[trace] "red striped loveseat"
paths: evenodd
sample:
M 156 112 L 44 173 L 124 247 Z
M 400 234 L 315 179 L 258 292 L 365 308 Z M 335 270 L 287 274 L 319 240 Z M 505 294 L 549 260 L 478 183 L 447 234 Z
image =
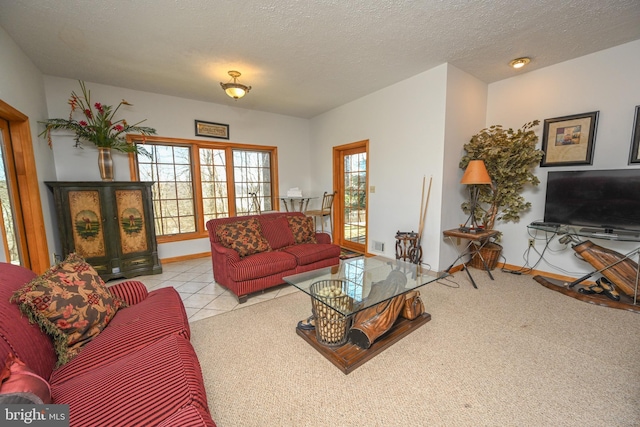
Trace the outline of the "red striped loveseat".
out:
M 29 377 L 48 382 L 52 404 L 69 404 L 70 426 L 161 426 L 165 427 L 186 426 L 216 426 L 209 412 L 202 374 L 197 356 L 190 342 L 190 328 L 181 298 L 174 288 L 162 288 L 149 292 L 141 282 L 129 281 L 109 287 L 109 292 L 127 302 L 128 307 L 119 309 L 104 329 L 81 349 L 78 355 L 56 369 L 56 354 L 52 340 L 37 324 L 31 324 L 21 312 L 17 304 L 10 302 L 13 293 L 36 277 L 29 269 L 0 262 L 0 361 L 5 362 L 10 354 L 20 360 L 29 369 Z M 0 398 L 4 388 L 5 381 L 0 387 Z
M 326 233 L 316 233 L 313 227 L 313 219 L 299 212 L 274 212 L 265 214 L 213 219 L 206 223 L 210 241 L 214 280 L 233 292 L 241 303 L 245 302 L 249 294 L 285 283 L 282 277 L 339 264 L 340 246 L 331 243 L 331 236 Z M 221 232 L 233 224 L 252 222 L 257 222 L 257 233 L 264 239 L 261 246 L 252 241 L 237 250 L 233 248 L 235 241 L 221 241 Z M 238 240 L 247 239 L 246 233 L 239 232 L 225 235 L 233 239 L 236 235 Z M 250 254 L 244 255 L 240 252 L 248 247 Z

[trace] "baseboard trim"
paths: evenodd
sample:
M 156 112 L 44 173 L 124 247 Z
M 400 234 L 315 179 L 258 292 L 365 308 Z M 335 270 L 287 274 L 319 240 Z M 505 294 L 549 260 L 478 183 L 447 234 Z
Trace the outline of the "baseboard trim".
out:
M 206 252 L 204 253 L 192 254 L 179 256 L 175 257 L 165 258 L 161 259 L 161 263 L 167 263 L 180 262 L 189 260 L 209 257 L 211 256 L 211 252 Z
M 512 271 L 519 272 L 522 274 L 534 276 L 542 276 L 553 279 L 563 281 L 573 282 L 576 278 L 574 277 L 561 275 L 540 270 L 530 270 L 527 268 L 520 266 L 508 264 L 498 264 L 497 269 L 503 269 L 508 271 Z M 450 273 L 454 273 L 462 270 L 463 266 L 461 263 L 451 268 Z M 584 283 L 594 283 L 593 281 L 585 280 Z

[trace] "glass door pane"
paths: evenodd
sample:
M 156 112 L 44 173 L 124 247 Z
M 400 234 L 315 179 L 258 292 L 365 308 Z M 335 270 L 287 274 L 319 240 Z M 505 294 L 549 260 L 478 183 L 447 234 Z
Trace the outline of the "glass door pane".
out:
M 358 245 L 362 245 L 363 250 L 366 242 L 367 218 L 366 212 L 367 158 L 367 154 L 364 150 L 353 154 L 345 153 L 343 160 L 343 186 L 344 190 L 343 219 L 343 227 L 342 234 L 344 240 Z
M 7 164 L 7 153 L 5 145 L 9 140 L 8 124 L 5 120 L 0 120 L 0 221 L 2 224 L 0 234 L 2 238 L 2 246 L 0 249 L 0 261 L 3 261 L 18 265 L 22 265 L 22 251 L 20 247 L 20 241 L 17 228 L 16 217 L 11 186 L 9 180 L 9 168 Z

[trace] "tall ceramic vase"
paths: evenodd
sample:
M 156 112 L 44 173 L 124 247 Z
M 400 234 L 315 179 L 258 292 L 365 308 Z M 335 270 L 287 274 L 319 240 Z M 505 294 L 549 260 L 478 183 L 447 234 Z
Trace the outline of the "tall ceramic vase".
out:
M 98 147 L 99 152 L 98 159 L 98 163 L 101 177 L 103 181 L 114 181 L 113 166 L 113 161 L 111 155 L 111 148 Z

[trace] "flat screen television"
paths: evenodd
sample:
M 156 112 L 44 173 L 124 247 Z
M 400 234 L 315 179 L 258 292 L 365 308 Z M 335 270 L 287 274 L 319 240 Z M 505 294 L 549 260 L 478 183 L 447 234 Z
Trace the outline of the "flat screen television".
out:
M 554 171 L 548 173 L 544 220 L 546 222 L 602 229 L 606 232 L 623 231 L 640 231 L 640 169 L 622 169 L 618 170 Z

